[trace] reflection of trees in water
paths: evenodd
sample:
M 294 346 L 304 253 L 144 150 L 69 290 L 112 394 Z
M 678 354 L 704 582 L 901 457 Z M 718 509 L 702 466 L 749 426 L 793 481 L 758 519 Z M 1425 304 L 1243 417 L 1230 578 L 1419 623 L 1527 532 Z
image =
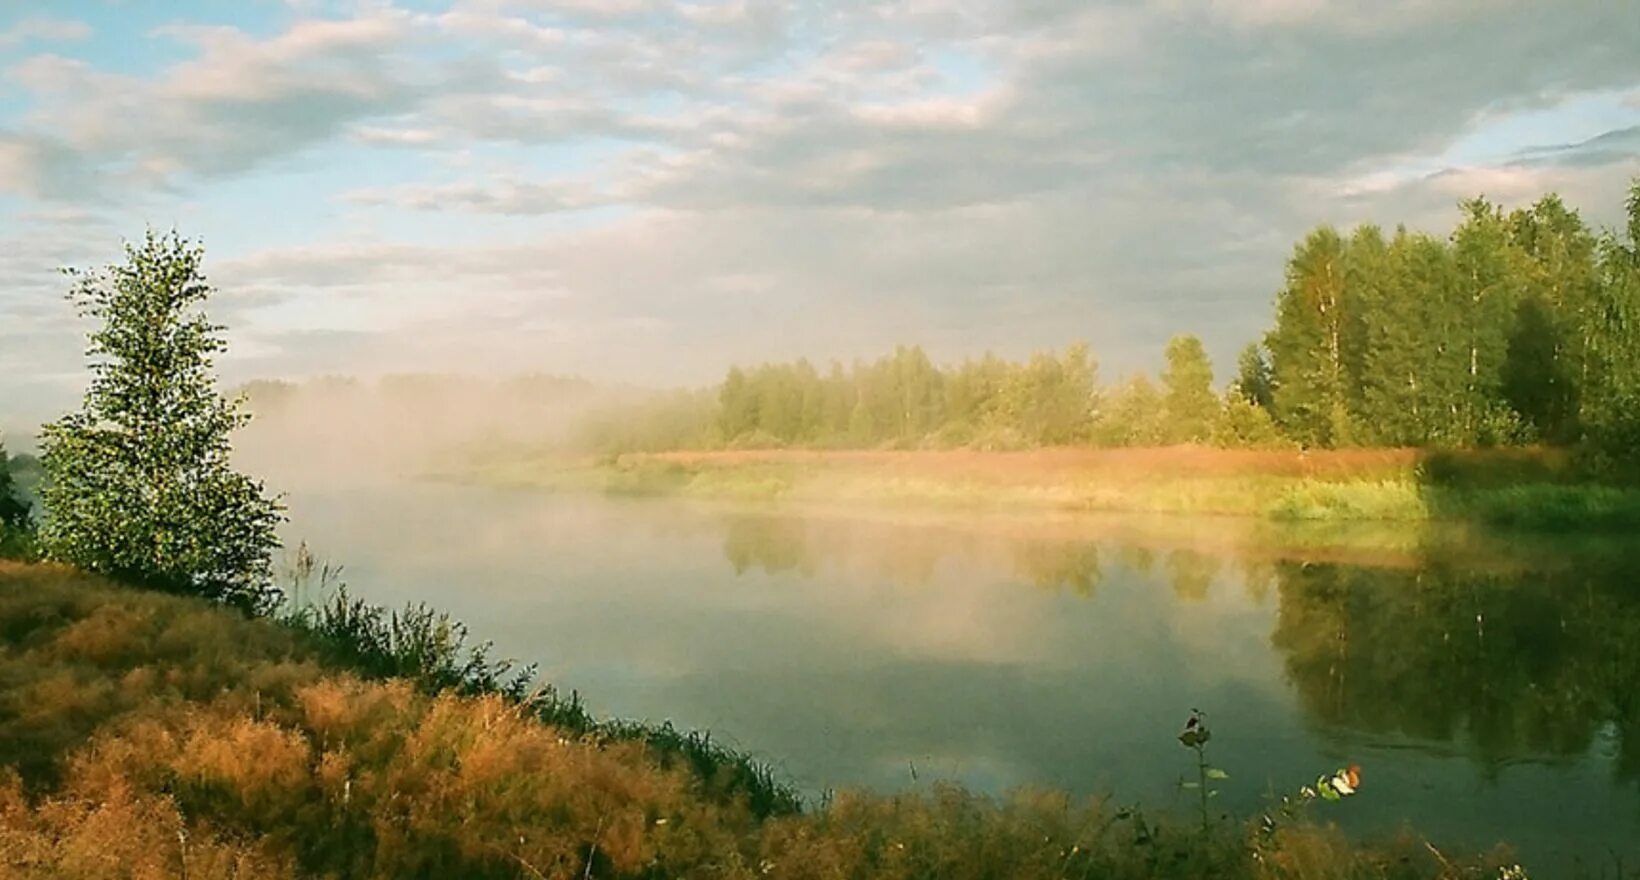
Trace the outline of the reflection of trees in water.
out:
M 809 577 L 824 569 L 855 574 L 904 586 L 920 586 L 933 582 L 942 562 L 995 563 L 1035 588 L 1093 598 L 1105 576 L 1107 558 L 1143 577 L 1166 578 L 1178 599 L 1192 603 L 1206 599 L 1224 561 L 1216 556 L 1191 550 L 1157 551 L 1140 545 L 1081 539 L 1040 538 L 948 528 L 842 520 L 828 521 L 793 516 L 739 515 L 725 518 L 724 556 L 738 575 L 754 570 L 770 574 L 794 572 Z M 1248 595 L 1259 602 L 1273 579 L 1268 565 L 1246 564 Z
M 1014 551 L 1014 566 L 1018 575 L 1039 588 L 1055 591 L 1067 591 L 1083 597 L 1093 597 L 1103 576 L 1099 546 L 1095 543 L 1079 542 L 1025 541 L 1018 544 Z
M 815 572 L 814 559 L 808 551 L 802 520 L 767 517 L 732 517 L 727 520 L 724 547 L 725 557 L 738 576 L 754 569 L 773 574 L 795 570 L 809 576 Z
M 1609 728 L 1616 731 L 1620 775 L 1640 780 L 1640 588 L 1632 574 L 1639 552 L 1561 553 L 1548 568 L 1477 571 L 1426 550 L 1420 567 L 1368 567 L 1350 564 L 1244 560 L 1236 564 L 1248 599 L 1259 604 L 1275 590 L 1278 616 L 1271 639 L 1308 716 L 1322 723 L 1376 734 L 1397 734 L 1460 745 L 1494 768 L 1518 756 L 1571 756 L 1589 751 Z M 959 572 L 981 572 L 980 561 L 996 562 L 1037 588 L 1093 598 L 1113 564 L 1169 585 L 1180 602 L 1204 601 L 1226 560 L 1192 550 L 1156 551 L 1140 545 L 999 535 L 941 528 L 758 515 L 727 518 L 723 553 L 736 572 L 816 574 L 823 567 L 907 586 L 931 583 L 942 562 L 963 565 Z
M 724 556 L 738 575 L 754 569 L 772 574 L 794 572 L 811 577 L 825 567 L 858 573 L 902 585 L 922 585 L 932 581 L 941 560 L 951 555 L 967 555 L 973 549 L 943 530 L 917 530 L 891 526 L 872 528 L 846 521 L 830 522 L 793 517 L 746 515 L 725 518 Z
M 1609 558 L 1572 569 L 1526 574 L 1473 573 L 1431 562 L 1418 569 L 1376 569 L 1330 564 L 1278 563 L 1279 612 L 1271 643 L 1285 655 L 1287 671 L 1307 712 L 1320 721 L 1368 732 L 1395 733 L 1462 744 L 1492 766 L 1522 754 L 1568 756 L 1587 752 L 1607 725 L 1615 726 L 1620 744 L 1619 772 L 1625 779 L 1640 776 L 1640 593 L 1634 589 L 1630 566 Z
M 1175 596 L 1184 601 L 1197 602 L 1205 600 L 1220 566 L 1218 559 L 1188 550 L 1178 550 L 1169 554 L 1166 565 L 1169 578 Z
M 1278 581 L 1276 563 L 1266 560 L 1248 558 L 1240 560 L 1238 566 L 1240 578 L 1246 597 L 1254 604 L 1263 604 Z
M 933 582 L 942 561 L 973 562 L 987 559 L 1011 566 L 1015 575 L 1037 587 L 1092 597 L 1103 576 L 1099 544 L 1084 540 L 1048 540 L 986 535 L 969 531 L 840 520 L 832 521 L 761 515 L 744 515 L 725 518 L 724 556 L 738 575 L 754 570 L 772 574 L 794 572 L 810 577 L 824 568 L 885 580 L 896 585 L 919 586 Z
M 1148 575 L 1152 573 L 1155 563 L 1155 553 L 1149 548 L 1135 544 L 1125 544 L 1120 546 L 1116 554 L 1117 560 L 1123 567 L 1130 569 L 1142 575 Z

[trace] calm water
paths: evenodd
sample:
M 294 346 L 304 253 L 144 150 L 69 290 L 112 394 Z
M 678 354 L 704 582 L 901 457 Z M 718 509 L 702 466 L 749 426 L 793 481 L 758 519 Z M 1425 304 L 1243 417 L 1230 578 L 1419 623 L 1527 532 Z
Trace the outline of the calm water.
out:
M 1295 533 L 1225 521 L 848 514 L 420 486 L 293 495 L 291 538 L 307 538 L 324 558 L 343 563 L 352 590 L 377 602 L 425 601 L 453 612 L 506 655 L 534 662 L 562 689 L 579 689 L 596 712 L 704 728 L 775 763 L 805 788 L 911 789 L 942 777 L 994 792 L 1033 784 L 1161 806 L 1192 806 L 1177 782 L 1193 772 L 1192 755 L 1173 738 L 1192 707 L 1205 710 L 1215 731 L 1209 758 L 1232 775 L 1215 804 L 1242 814 L 1346 762 L 1364 766 L 1362 795 L 1324 811 L 1352 831 L 1390 830 L 1405 821 L 1449 847 L 1511 841 L 1529 863 L 1564 867 L 1576 855 L 1640 865 L 1640 588 L 1629 541 L 1548 541 L 1345 531 Z

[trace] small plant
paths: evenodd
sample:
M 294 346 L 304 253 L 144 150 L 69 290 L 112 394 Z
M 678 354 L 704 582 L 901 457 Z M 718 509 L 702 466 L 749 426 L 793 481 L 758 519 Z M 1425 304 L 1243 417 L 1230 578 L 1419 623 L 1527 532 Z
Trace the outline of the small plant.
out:
M 1211 730 L 1207 726 L 1204 713 L 1194 708 L 1178 737 L 1181 743 L 1196 752 L 1198 777 L 1195 782 L 1181 781 L 1181 788 L 1198 790 L 1201 822 L 1204 829 L 1208 828 L 1210 823 L 1207 800 L 1218 795 L 1218 790 L 1209 788 L 1209 782 L 1228 779 L 1230 775 L 1221 769 L 1210 766 L 1205 755 L 1205 749 L 1212 736 Z

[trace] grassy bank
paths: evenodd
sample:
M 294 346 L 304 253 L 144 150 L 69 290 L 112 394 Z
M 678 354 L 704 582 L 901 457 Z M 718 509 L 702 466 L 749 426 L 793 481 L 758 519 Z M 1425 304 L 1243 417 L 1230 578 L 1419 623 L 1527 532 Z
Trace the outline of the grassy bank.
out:
M 977 878 L 1190 877 L 1263 878 L 1498 877 L 1497 866 L 1440 856 L 1414 836 L 1373 846 L 1352 845 L 1332 830 L 1294 821 L 1269 832 L 1222 818 L 1209 829 L 1047 792 L 991 799 L 946 787 L 894 797 L 847 793 L 802 812 L 758 810 L 745 787 L 724 786 L 704 767 L 668 758 L 665 746 L 544 723 L 524 702 L 468 684 L 480 679 L 452 669 L 454 686 L 382 676 L 371 651 L 340 652 L 312 629 L 259 621 L 195 600 L 123 588 L 65 569 L 0 562 L 0 861 L 5 876 L 97 878 L 357 877 L 570 878 L 607 877 Z
M 498 485 L 616 494 L 970 508 L 1003 508 L 1241 516 L 1286 521 L 1465 521 L 1543 529 L 1640 527 L 1640 487 L 1598 481 L 1562 454 L 1543 450 L 1431 454 L 1411 450 L 1247 451 L 1179 447 L 1162 449 L 1038 450 L 1019 452 L 921 451 L 814 451 L 780 450 L 652 454 L 575 461 L 517 452 L 490 454 L 444 476 Z

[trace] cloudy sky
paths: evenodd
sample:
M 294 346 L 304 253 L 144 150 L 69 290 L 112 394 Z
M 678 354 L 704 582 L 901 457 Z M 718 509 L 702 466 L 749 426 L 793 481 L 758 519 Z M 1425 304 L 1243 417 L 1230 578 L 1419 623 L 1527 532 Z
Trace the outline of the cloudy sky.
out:
M 920 341 L 940 360 L 1091 341 L 1110 375 L 1149 365 L 1170 333 L 1195 331 L 1221 360 L 1262 331 L 1290 243 L 1312 225 L 1370 220 L 1444 230 L 1460 197 L 1481 193 L 1512 204 L 1558 189 L 1595 224 L 1616 222 L 1624 181 L 1640 172 L 1640 9 L 1633 0 L 461 0 L 445 5 L 416 2 L 0 2 L 0 426 L 14 430 L 71 405 L 81 379 L 81 335 L 56 268 L 107 263 L 148 225 L 203 239 L 218 295 L 213 315 L 232 327 L 226 378 L 415 370 L 547 371 L 653 384 L 711 382 L 731 362 L 794 356 L 846 359 Z

